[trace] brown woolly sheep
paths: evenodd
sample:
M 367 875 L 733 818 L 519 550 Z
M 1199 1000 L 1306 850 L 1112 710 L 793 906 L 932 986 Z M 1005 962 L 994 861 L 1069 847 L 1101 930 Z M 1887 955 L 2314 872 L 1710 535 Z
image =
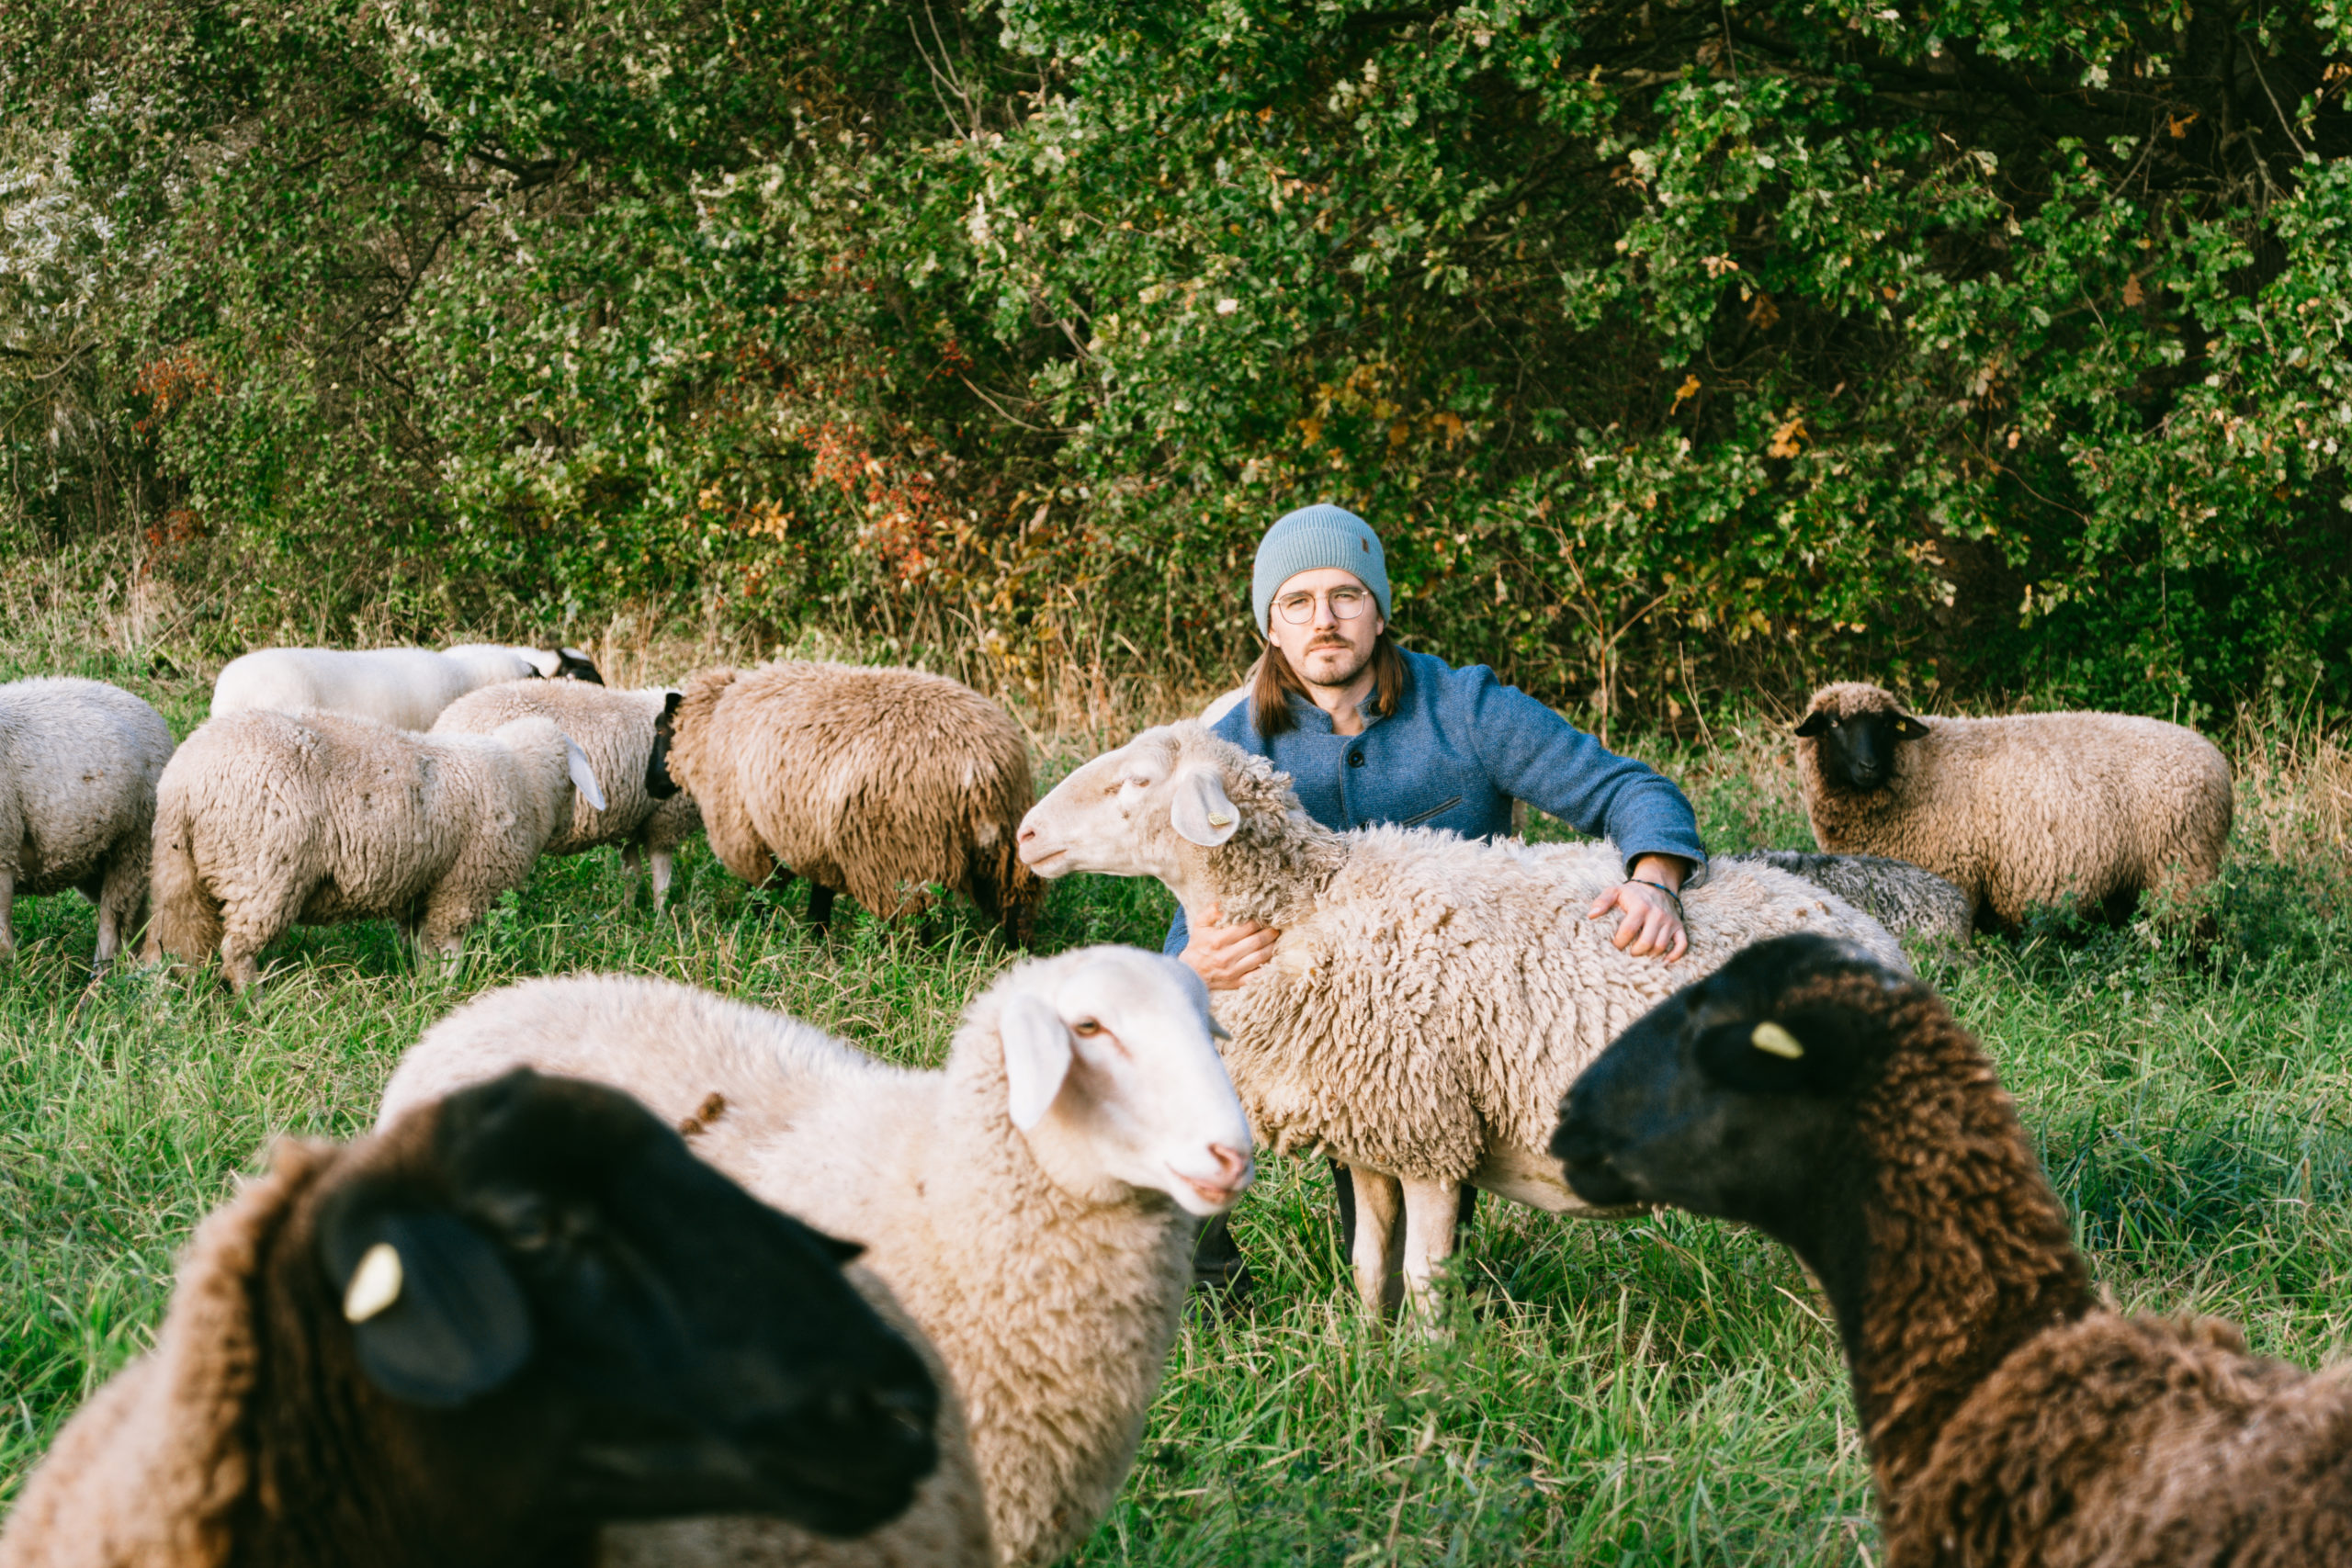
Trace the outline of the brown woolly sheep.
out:
M 1757 944 L 1639 1020 L 1574 1084 L 1551 1147 L 1588 1202 L 1667 1204 L 1752 1224 L 1792 1247 L 1817 1277 L 1835 1311 L 1871 1459 L 1889 1568 L 2352 1563 L 2352 1391 L 2341 1368 L 2318 1375 L 2249 1355 L 2236 1329 L 2219 1321 L 2130 1319 L 2098 1308 L 2068 1223 L 1988 1059 L 1930 989 L 1835 942 L 1798 935 Z
M 2190 729 L 2152 718 L 2085 711 L 1987 718 L 1916 718 L 1882 687 L 1842 682 L 1818 689 L 1795 729 L 1802 787 L 1815 835 L 1825 852 L 1888 856 L 1917 864 L 1957 886 L 1969 899 L 1973 922 L 2016 928 L 2030 908 L 2072 897 L 2121 919 L 2142 891 L 2201 886 L 2218 873 L 2233 811 L 2230 767 L 2217 748 Z
M 811 882 L 809 918 L 824 925 L 836 891 L 846 892 L 876 916 L 894 919 L 921 911 L 932 884 L 964 892 L 1014 941 L 1024 941 L 1044 887 L 1014 853 L 1014 833 L 1035 796 L 1024 737 L 1006 710 L 956 681 L 910 670 L 780 660 L 743 671 L 723 667 L 690 676 L 671 723 L 669 771 L 699 804 L 711 848 L 731 873 L 752 886 L 783 886 L 797 874 Z
M 588 1562 L 599 1524 L 721 1509 L 777 1514 L 841 1536 L 874 1529 L 904 1509 L 936 1460 L 931 1429 L 938 1392 L 915 1351 L 878 1318 L 841 1273 L 855 1251 L 763 1204 L 688 1152 L 682 1138 L 625 1093 L 520 1070 L 421 1107 L 378 1136 L 345 1146 L 287 1139 L 263 1177 L 203 1222 L 184 1260 L 155 1349 L 110 1381 L 69 1424 L 28 1483 L 0 1539 L 0 1568 L 458 1568 Z

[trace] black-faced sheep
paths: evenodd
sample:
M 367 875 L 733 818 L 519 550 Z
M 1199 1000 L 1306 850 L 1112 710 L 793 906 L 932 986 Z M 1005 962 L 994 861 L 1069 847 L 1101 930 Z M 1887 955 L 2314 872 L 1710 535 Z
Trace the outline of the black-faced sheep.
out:
M 1599 893 L 1623 881 L 1623 860 L 1613 846 L 1487 843 L 1433 829 L 1381 827 L 1335 833 L 1305 815 L 1286 774 L 1189 721 L 1151 731 L 1076 770 L 1031 811 L 1020 829 L 1020 852 L 1045 877 L 1080 872 L 1156 876 L 1174 892 L 1195 927 L 1213 906 L 1228 920 L 1261 920 L 1283 933 L 1268 962 L 1215 1004 L 1232 1037 L 1224 1057 L 1257 1134 L 1278 1149 L 1321 1149 L 1350 1168 L 1354 1190 L 1356 1282 L 1367 1307 L 1385 1311 L 1405 1291 L 1422 1297 L 1452 1248 L 1464 1183 L 1555 1213 L 1588 1213 L 1544 1154 L 1562 1091 L 1618 1031 L 1681 982 L 1759 936 L 1808 928 L 1853 937 L 1900 964 L 1902 949 L 1871 919 L 1811 884 L 1763 867 L 1727 862 L 1684 898 L 1690 948 L 1677 965 L 1630 956 L 1611 943 L 1612 926 L 1585 915 Z
M 1891 856 L 1918 865 L 1956 885 L 1970 900 L 1973 923 L 2017 927 L 2030 908 L 2073 898 L 2120 916 L 2142 891 L 2202 886 L 2218 873 L 2233 810 L 2230 769 L 2219 750 L 2191 729 L 2149 717 L 2084 712 L 2020 715 L 1989 719 L 1918 718 L 1877 685 L 1847 682 L 1820 688 L 1795 728 L 1802 789 L 1816 840 L 1826 852 Z
M 270 1170 L 202 1223 L 186 1257 L 155 1349 L 108 1382 L 65 1428 L 29 1480 L 0 1538 L 0 1568 L 501 1567 L 582 1562 L 600 1522 L 719 1509 L 773 1513 L 837 1535 L 870 1530 L 904 1508 L 935 1458 L 930 1430 L 937 1393 L 910 1347 L 883 1325 L 840 1273 L 855 1251 L 748 1197 L 634 1100 L 602 1086 L 518 1072 L 421 1109 L 379 1136 L 345 1146 L 287 1140 Z
M 1817 938 L 1782 938 L 1750 949 L 1637 1021 L 1573 1087 L 1553 1146 L 1575 1189 L 1591 1202 L 1668 1204 L 1752 1224 L 1792 1247 L 1819 1280 L 1834 1309 L 1873 1468 L 1889 1568 L 2352 1563 L 2352 1388 L 2339 1371 L 2316 1376 L 2248 1354 L 2236 1330 L 2218 1322 L 2131 1319 L 2098 1308 L 2068 1223 L 1988 1059 L 1931 990 L 1850 949 Z
M 691 676 L 672 723 L 669 770 L 698 803 L 712 850 L 735 875 L 754 886 L 775 886 L 797 874 L 811 882 L 810 919 L 822 925 L 835 892 L 846 892 L 876 917 L 899 917 L 922 910 L 931 884 L 965 893 L 1014 941 L 1024 941 L 1043 888 L 1013 853 L 1012 834 L 1035 796 L 1025 737 L 1006 710 L 956 681 L 910 670 L 781 660 L 750 670 L 715 669 Z
M 77 889 L 98 908 L 95 965 L 105 967 L 135 929 L 147 897 L 152 829 L 157 782 L 175 749 L 169 728 L 151 705 L 104 682 L 69 678 L 37 678 L 0 685 L 0 966 L 12 962 L 17 951 L 10 908 L 16 897 Z
M 574 679 L 601 684 L 601 676 L 588 655 L 576 649 L 537 649 L 494 645 L 458 645 L 438 651 L 413 647 L 353 650 L 304 648 L 260 649 L 230 661 L 216 679 L 209 714 L 213 717 L 251 710 L 283 712 L 321 711 L 418 731 L 429 728 L 440 712 L 461 695 L 495 682 L 533 677 Z

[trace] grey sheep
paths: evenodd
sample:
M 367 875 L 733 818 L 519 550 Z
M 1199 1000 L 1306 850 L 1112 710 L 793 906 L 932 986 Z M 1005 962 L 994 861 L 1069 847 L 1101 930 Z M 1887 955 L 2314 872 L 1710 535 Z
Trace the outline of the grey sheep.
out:
M 1864 910 L 1896 935 L 1966 943 L 1972 932 L 1972 908 L 1967 896 L 1951 882 L 1910 863 L 1883 856 L 1767 850 L 1717 857 L 1718 862 L 1743 862 L 1765 865 L 1804 878 Z

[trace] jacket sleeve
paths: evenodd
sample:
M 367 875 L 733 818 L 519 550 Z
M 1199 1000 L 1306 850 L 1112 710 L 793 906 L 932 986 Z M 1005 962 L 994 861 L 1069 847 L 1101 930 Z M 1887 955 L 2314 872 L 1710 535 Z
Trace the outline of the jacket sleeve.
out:
M 1708 858 L 1690 803 L 1679 787 L 1647 765 L 1615 754 L 1519 689 L 1498 682 L 1488 669 L 1478 667 L 1462 673 L 1476 679 L 1466 697 L 1471 708 L 1469 732 L 1489 775 L 1504 792 L 1566 820 L 1583 833 L 1607 838 L 1620 849 L 1628 868 L 1646 853 L 1670 854 L 1702 866 Z
M 1189 943 L 1189 931 L 1185 912 L 1180 904 L 1170 931 L 1163 942 L 1162 953 L 1170 956 L 1179 956 Z

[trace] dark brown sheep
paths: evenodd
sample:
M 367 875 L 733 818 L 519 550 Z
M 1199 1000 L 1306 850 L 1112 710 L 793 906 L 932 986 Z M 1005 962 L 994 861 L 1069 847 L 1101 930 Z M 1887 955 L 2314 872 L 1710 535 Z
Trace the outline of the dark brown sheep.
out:
M 1637 1021 L 1571 1089 L 1552 1147 L 1577 1192 L 1594 1204 L 1661 1203 L 1748 1223 L 1792 1247 L 1818 1278 L 1834 1307 L 1874 1470 L 1889 1568 L 2352 1563 L 2352 1390 L 2344 1379 L 2250 1356 L 2237 1330 L 2219 1321 L 2130 1319 L 2098 1308 L 2068 1223 L 1988 1059 L 1930 989 L 1818 937 L 1787 937 L 1757 945 Z
M 287 1140 L 270 1170 L 203 1222 L 184 1261 L 156 1348 L 92 1396 L 30 1478 L 0 1540 L 4 1568 L 480 1568 L 588 1562 L 600 1522 L 719 1511 L 774 1513 L 828 1533 L 857 1534 L 897 1515 L 934 1462 L 935 1388 L 911 1348 L 878 1320 L 839 1271 L 851 1248 L 767 1208 L 688 1153 L 681 1137 L 618 1090 L 521 1070 L 424 1106 L 379 1135 L 347 1146 Z

